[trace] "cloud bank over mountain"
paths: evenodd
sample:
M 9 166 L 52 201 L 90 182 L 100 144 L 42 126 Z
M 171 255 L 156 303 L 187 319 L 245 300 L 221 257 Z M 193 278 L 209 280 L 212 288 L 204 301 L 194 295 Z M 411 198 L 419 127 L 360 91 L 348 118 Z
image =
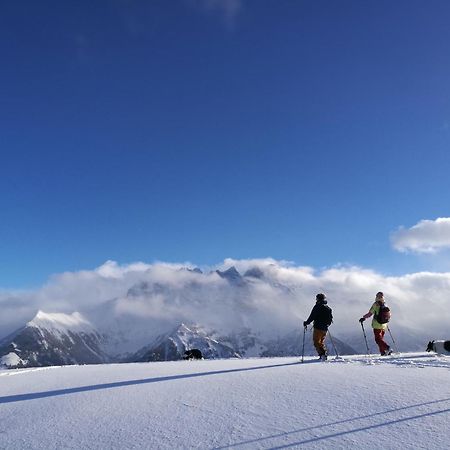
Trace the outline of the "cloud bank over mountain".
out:
M 48 283 L 36 291 L 0 293 L 0 336 L 4 336 L 33 318 L 37 311 L 74 313 L 74 311 L 87 312 L 100 308 L 108 302 L 114 301 L 114 313 L 117 318 L 126 317 L 132 325 L 133 320 L 170 323 L 195 322 L 219 329 L 247 327 L 276 335 L 301 325 L 313 306 L 316 293 L 325 292 L 334 313 L 333 331 L 339 334 L 360 332 L 358 318 L 368 310 L 377 291 L 382 290 L 393 313 L 392 328 L 413 333 L 429 334 L 433 338 L 447 338 L 450 315 L 448 296 L 450 289 L 450 273 L 422 272 L 395 277 L 385 276 L 372 270 L 359 267 L 339 266 L 319 271 L 314 268 L 268 259 L 242 260 L 227 259 L 216 266 L 197 270 L 194 265 L 159 263 L 148 264 L 140 262 L 123 266 L 110 260 L 94 270 L 56 274 L 49 279 Z

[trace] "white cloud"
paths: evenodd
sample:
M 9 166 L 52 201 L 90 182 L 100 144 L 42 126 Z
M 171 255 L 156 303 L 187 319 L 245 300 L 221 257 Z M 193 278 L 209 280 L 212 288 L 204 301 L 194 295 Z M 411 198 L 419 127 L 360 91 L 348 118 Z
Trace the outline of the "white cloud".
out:
M 394 248 L 400 252 L 433 253 L 443 249 L 450 248 L 450 218 L 439 218 L 435 220 L 422 220 L 411 228 L 407 229 L 402 227 L 391 235 L 391 241 Z
M 144 272 L 150 268 L 151 266 L 145 263 L 139 262 L 124 266 L 120 266 L 117 262 L 109 260 L 95 270 L 95 272 L 102 276 L 106 278 L 122 278 L 126 273 L 133 272 Z
M 312 308 L 316 293 L 324 291 L 334 312 L 333 334 L 358 336 L 361 331 L 358 320 L 370 307 L 378 290 L 384 291 L 387 300 L 393 311 L 392 327 L 397 337 L 416 334 L 436 339 L 448 339 L 450 279 L 450 273 L 423 272 L 396 277 L 387 277 L 370 269 L 340 266 L 320 271 L 269 258 L 266 259 L 242 260 L 229 259 L 201 273 L 186 270 L 184 264 L 138 263 L 123 265 L 110 261 L 92 271 L 68 272 L 52 276 L 49 282 L 36 291 L 24 292 L 0 292 L 0 338 L 32 318 L 38 309 L 48 312 L 87 312 L 113 301 L 116 316 L 124 317 L 134 326 L 140 324 L 146 329 L 157 324 L 169 325 L 176 322 L 196 322 L 218 329 L 248 327 L 277 335 L 299 327 Z M 263 279 L 248 277 L 245 287 L 237 287 L 218 276 L 214 269 L 226 269 L 233 265 L 242 273 L 256 267 L 265 274 Z M 138 286 L 133 296 L 128 293 Z

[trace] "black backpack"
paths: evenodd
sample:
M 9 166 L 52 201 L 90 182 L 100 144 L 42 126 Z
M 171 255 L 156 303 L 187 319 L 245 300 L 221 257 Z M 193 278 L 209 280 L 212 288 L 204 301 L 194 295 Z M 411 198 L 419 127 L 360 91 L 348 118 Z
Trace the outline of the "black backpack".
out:
M 321 305 L 320 311 L 319 313 L 320 319 L 319 317 L 320 322 L 321 322 L 329 326 L 333 321 L 332 309 L 327 305 Z
M 391 315 L 390 308 L 383 304 L 379 306 L 379 310 L 378 314 L 375 315 L 375 319 L 378 323 L 383 324 L 384 324 L 388 323 L 391 317 Z

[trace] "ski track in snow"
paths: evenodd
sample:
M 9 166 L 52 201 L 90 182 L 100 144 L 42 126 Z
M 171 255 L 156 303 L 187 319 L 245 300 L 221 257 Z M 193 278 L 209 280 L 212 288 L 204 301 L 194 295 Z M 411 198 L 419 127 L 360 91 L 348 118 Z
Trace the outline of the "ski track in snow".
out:
M 368 448 L 399 449 L 447 449 L 450 438 L 450 385 L 449 381 L 450 357 L 424 353 L 407 353 L 385 357 L 358 355 L 330 358 L 325 364 L 307 356 L 302 364 L 298 358 L 260 358 L 54 367 L 0 371 L 0 449 L 136 449 L 272 449 L 293 448 L 326 449 Z

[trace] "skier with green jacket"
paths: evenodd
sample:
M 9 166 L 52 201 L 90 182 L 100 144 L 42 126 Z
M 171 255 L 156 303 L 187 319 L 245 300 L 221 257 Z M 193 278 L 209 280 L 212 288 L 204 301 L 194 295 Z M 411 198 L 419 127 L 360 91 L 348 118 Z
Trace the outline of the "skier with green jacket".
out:
M 387 323 L 390 317 L 390 313 L 389 309 L 385 305 L 384 295 L 383 292 L 378 292 L 376 295 L 375 301 L 371 307 L 368 313 L 367 313 L 359 319 L 360 324 L 365 321 L 365 320 L 373 315 L 372 324 L 371 324 L 373 329 L 375 341 L 378 345 L 381 356 L 386 356 L 391 354 L 392 352 L 389 345 L 384 341 L 384 337 L 387 327 Z M 382 318 L 380 315 L 381 312 Z

